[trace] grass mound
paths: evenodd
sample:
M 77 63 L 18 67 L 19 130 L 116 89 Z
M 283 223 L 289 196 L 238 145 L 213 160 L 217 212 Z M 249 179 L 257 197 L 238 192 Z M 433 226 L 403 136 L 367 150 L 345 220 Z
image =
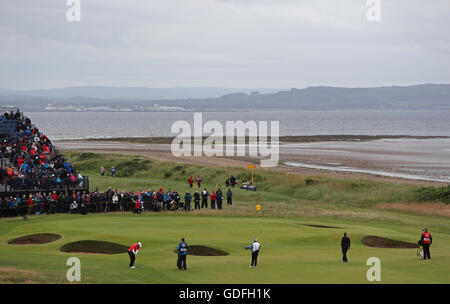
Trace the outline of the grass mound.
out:
M 217 249 L 210 247 L 199 245 L 191 245 L 187 247 L 187 249 L 188 255 L 201 256 L 225 256 L 229 255 L 229 253 L 225 251 Z
M 28 235 L 13 239 L 8 241 L 8 244 L 20 245 L 35 244 L 44 244 L 56 241 L 62 237 L 61 235 L 49 233 L 38 233 L 40 234 L 36 234 Z
M 362 239 L 362 243 L 367 246 L 371 247 L 380 248 L 417 248 L 418 246 L 417 244 L 389 239 L 377 236 L 364 236 Z
M 120 244 L 109 242 L 104 241 L 86 240 L 82 240 L 63 245 L 60 249 L 60 251 L 65 252 L 91 253 L 102 254 L 114 254 L 127 253 L 128 247 Z

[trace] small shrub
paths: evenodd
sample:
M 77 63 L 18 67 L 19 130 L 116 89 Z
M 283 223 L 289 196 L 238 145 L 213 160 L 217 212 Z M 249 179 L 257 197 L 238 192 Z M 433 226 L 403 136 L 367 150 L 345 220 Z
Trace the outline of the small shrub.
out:
M 84 152 L 79 155 L 78 160 L 82 161 L 86 160 L 90 160 L 96 158 L 100 158 L 102 157 L 98 154 L 89 152 Z
M 319 184 L 319 181 L 309 178 L 306 178 L 305 181 L 305 185 L 309 186 L 310 185 L 314 185 Z
M 449 204 L 450 202 L 450 186 L 442 186 L 438 187 L 423 187 L 417 190 L 416 193 L 416 198 L 420 201 L 440 201 Z

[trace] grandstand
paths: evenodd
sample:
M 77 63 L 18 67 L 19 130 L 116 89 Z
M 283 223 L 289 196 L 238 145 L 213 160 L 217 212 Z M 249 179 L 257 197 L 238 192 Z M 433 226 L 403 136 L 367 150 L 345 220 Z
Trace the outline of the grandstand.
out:
M 43 134 L 39 130 L 17 107 L 0 107 L 0 120 L 0 196 L 20 195 L 41 192 L 82 191 L 89 192 L 89 181 L 88 177 L 77 174 L 76 170 L 55 148 L 51 141 Z

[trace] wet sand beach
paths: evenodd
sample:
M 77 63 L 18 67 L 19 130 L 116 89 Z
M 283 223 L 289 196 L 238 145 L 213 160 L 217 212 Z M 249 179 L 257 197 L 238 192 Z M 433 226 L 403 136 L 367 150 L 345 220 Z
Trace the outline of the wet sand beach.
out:
M 265 170 L 279 170 L 295 174 L 300 174 L 312 176 L 327 176 L 337 178 L 366 179 L 399 183 L 408 183 L 428 185 L 445 185 L 450 184 L 450 138 L 386 138 L 371 140 L 313 141 L 292 142 L 286 141 L 280 143 L 280 165 L 272 168 L 265 168 Z M 103 153 L 110 153 L 139 155 L 163 161 L 185 162 L 198 165 L 213 166 L 247 166 L 250 162 L 259 164 L 259 159 L 252 159 L 248 157 L 209 157 L 205 156 L 197 157 L 175 157 L 171 152 L 169 143 L 148 143 L 128 142 L 124 140 L 103 140 L 99 141 L 87 140 L 61 140 L 55 142 L 58 149 Z

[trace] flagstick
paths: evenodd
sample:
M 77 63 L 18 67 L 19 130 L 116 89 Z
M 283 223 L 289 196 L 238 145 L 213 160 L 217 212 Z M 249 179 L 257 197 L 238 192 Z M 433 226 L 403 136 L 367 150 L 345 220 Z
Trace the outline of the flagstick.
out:
M 260 209 L 260 235 L 262 232 L 262 212 Z

